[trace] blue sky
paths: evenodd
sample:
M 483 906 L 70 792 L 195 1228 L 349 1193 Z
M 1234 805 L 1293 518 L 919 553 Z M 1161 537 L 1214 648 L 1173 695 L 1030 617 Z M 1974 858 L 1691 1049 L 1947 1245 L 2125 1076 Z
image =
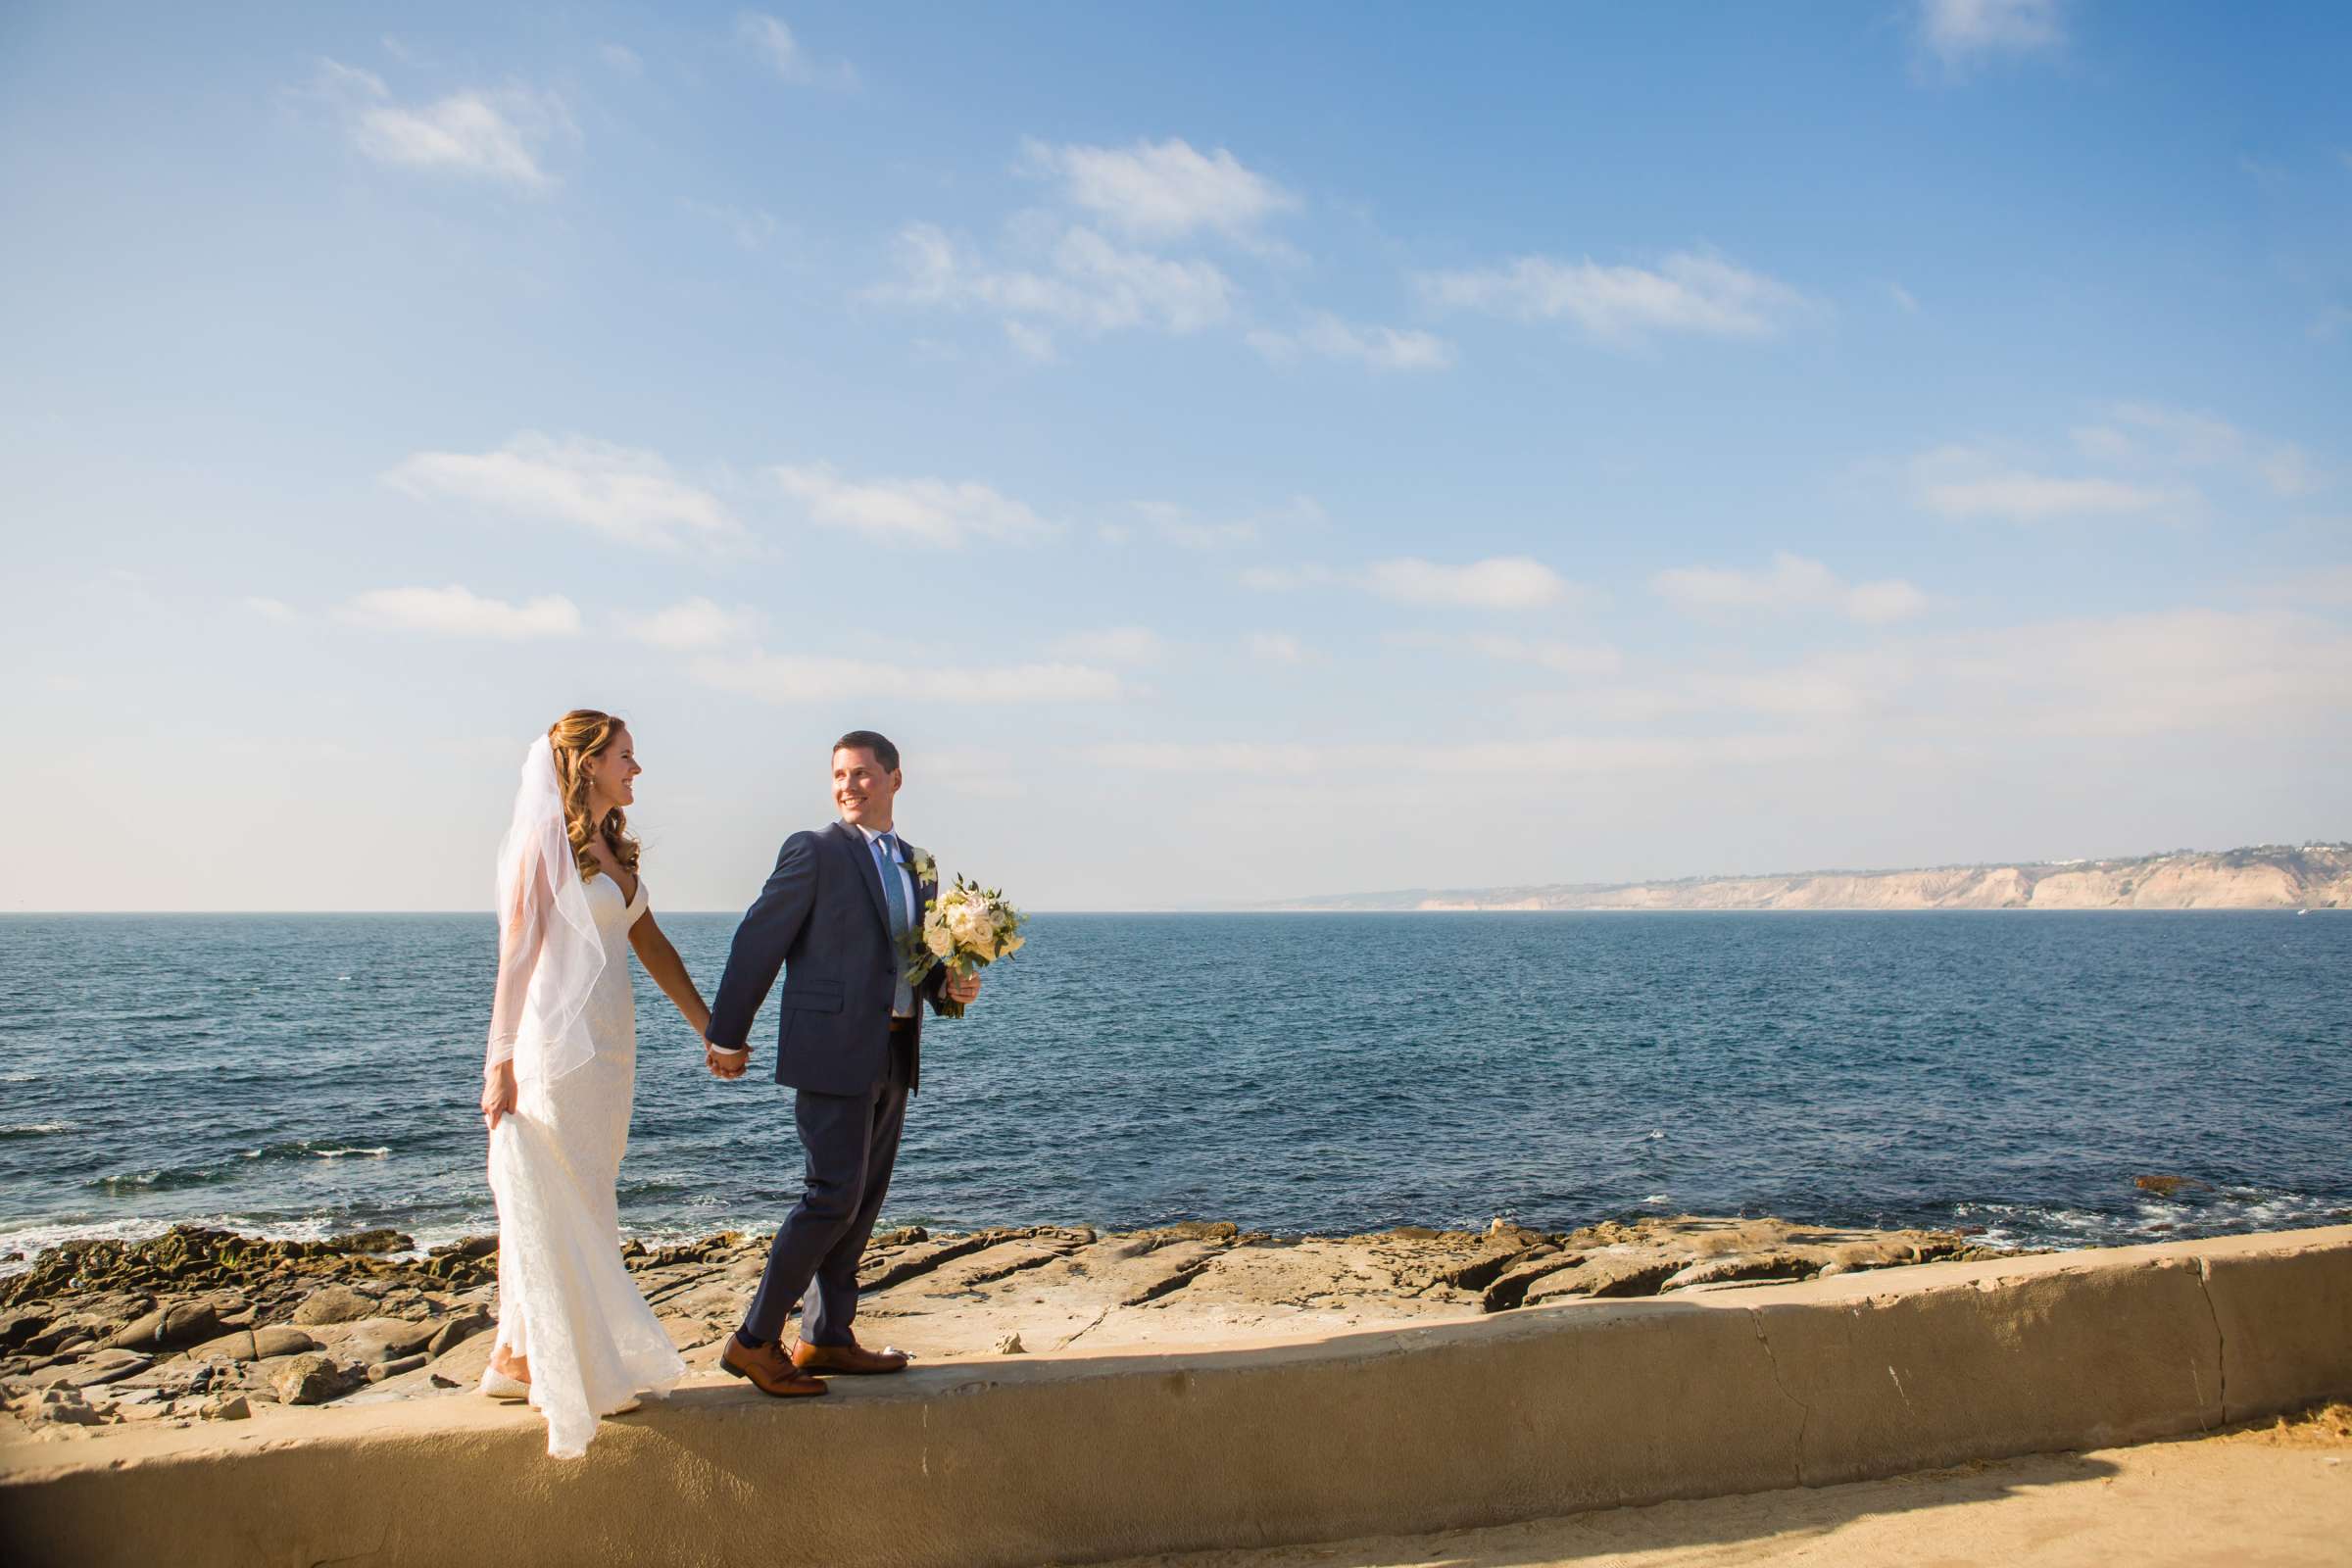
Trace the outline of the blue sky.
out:
M 448 908 L 479 906 L 515 757 L 557 711 L 600 705 L 633 719 L 656 900 L 673 907 L 739 907 L 785 831 L 825 818 L 825 745 L 853 724 L 889 730 L 908 752 L 907 831 L 1035 907 L 1180 906 L 1331 891 L 2090 855 L 2344 835 L 2352 726 L 2352 127 L 2339 87 L 2352 23 L 2340 9 L 1892 0 L 1854 7 L 978 8 L 12 8 L 0 24 L 0 294 L 11 373 L 0 380 L 16 908 Z

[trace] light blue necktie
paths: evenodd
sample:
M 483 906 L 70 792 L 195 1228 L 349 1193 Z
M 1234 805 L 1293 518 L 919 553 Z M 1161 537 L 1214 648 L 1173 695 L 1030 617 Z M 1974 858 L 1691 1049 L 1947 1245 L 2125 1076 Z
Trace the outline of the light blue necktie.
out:
M 882 834 L 871 841 L 887 903 L 891 935 L 895 941 L 903 940 L 911 923 L 909 904 L 897 859 L 897 847 L 891 834 Z M 902 960 L 894 994 L 893 1014 L 910 1015 L 914 1009 L 912 993 L 905 978 Z

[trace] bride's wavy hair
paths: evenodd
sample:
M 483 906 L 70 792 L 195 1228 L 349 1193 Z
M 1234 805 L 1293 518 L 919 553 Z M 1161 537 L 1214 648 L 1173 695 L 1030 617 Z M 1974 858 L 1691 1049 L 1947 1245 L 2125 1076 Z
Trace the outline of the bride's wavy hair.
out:
M 639 871 L 640 842 L 628 832 L 624 812 L 615 806 L 599 821 L 591 821 L 588 802 L 589 778 L 584 764 L 606 752 L 626 721 L 617 716 L 585 709 L 568 711 L 547 730 L 564 806 L 567 834 L 582 880 L 593 880 L 602 869 L 590 846 L 600 836 L 617 862 L 633 876 Z

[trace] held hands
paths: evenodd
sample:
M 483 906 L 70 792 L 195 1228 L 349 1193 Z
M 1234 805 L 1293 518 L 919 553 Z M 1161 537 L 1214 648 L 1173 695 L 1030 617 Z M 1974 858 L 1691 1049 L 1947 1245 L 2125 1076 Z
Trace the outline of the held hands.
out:
M 946 998 L 959 1004 L 967 1006 L 978 998 L 981 988 L 981 981 L 979 975 L 960 976 L 951 971 L 944 982 L 943 989 Z
M 502 1117 L 513 1112 L 516 1103 L 516 1082 L 512 1059 L 499 1062 L 486 1070 L 480 1104 L 488 1129 L 494 1132 Z
M 730 1081 L 741 1078 L 748 1069 L 749 1055 L 748 1046 L 731 1051 L 723 1050 L 706 1041 L 706 1065 L 714 1078 Z

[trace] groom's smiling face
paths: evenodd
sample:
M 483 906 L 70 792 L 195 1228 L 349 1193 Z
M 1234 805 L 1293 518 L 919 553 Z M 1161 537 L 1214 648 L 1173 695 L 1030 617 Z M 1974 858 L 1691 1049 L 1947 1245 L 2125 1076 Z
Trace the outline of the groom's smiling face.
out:
M 845 748 L 834 751 L 832 759 L 834 797 L 843 821 L 878 832 L 889 831 L 893 824 L 893 803 L 904 778 L 899 770 L 883 768 L 871 750 Z

